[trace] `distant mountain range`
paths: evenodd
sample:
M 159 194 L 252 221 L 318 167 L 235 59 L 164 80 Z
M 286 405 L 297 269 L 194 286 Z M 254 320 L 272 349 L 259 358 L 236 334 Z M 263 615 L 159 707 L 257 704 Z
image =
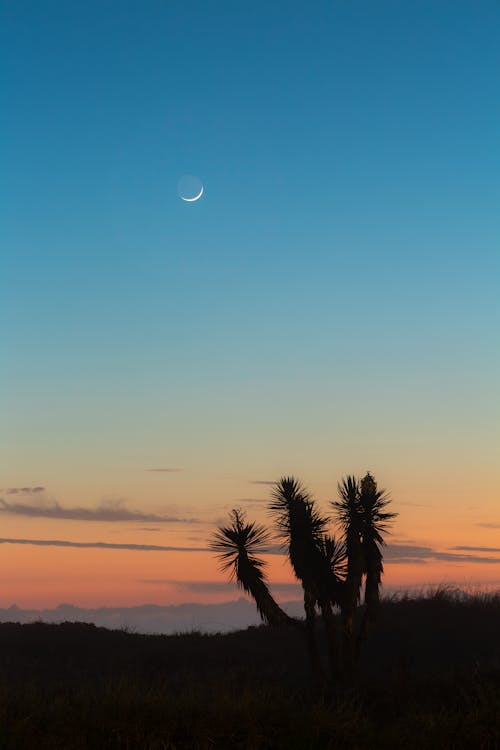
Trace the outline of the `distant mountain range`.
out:
M 255 605 L 242 597 L 237 600 L 214 604 L 189 603 L 177 605 L 166 605 L 146 604 L 129 607 L 116 607 L 82 608 L 69 604 L 61 604 L 52 609 L 22 609 L 14 605 L 0 610 L 0 622 L 10 622 L 27 623 L 37 621 L 52 623 L 58 623 L 67 621 L 92 623 L 112 629 L 124 628 L 139 633 L 169 634 L 196 631 L 208 633 L 223 633 L 261 624 Z M 303 605 L 301 601 L 290 601 L 280 605 L 292 616 L 303 617 Z
M 74 622 L 91 623 L 111 629 L 125 629 L 138 633 L 165 634 L 188 633 L 194 631 L 206 633 L 224 633 L 262 624 L 254 603 L 243 596 L 235 600 L 213 604 L 187 603 L 172 605 L 145 604 L 128 607 L 111 607 L 83 608 L 70 604 L 63 603 L 52 609 L 22 609 L 15 605 L 5 608 L 0 608 L 0 623 L 8 622 L 27 623 L 38 621 L 49 623 Z M 410 586 L 405 591 L 411 596 L 425 596 L 427 592 L 442 590 L 451 592 L 456 600 L 466 600 L 489 589 L 491 592 L 495 587 L 477 587 L 476 591 L 467 591 L 465 587 L 447 584 L 430 583 L 425 586 Z M 291 600 L 286 602 L 280 602 L 280 606 L 293 617 L 304 618 L 303 600 Z M 385 596 L 399 598 L 404 592 L 396 587 L 386 587 L 384 591 Z

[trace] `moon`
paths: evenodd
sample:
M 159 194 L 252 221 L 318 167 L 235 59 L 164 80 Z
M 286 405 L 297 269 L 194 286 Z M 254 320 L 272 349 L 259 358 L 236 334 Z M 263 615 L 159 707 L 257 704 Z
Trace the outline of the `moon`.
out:
M 188 202 L 194 202 L 198 200 L 202 195 L 204 191 L 204 187 L 203 184 L 198 194 L 193 197 L 189 198 L 188 197 L 180 196 L 183 201 Z
M 183 175 L 178 182 L 178 196 L 185 202 L 189 202 L 189 203 L 198 201 L 202 196 L 204 192 L 204 186 L 200 179 L 196 176 L 190 175 Z

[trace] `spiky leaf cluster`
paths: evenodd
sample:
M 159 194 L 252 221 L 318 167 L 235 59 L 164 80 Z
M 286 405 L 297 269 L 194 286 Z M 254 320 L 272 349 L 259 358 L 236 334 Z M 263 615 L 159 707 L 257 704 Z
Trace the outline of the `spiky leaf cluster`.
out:
M 378 604 L 381 579 L 383 568 L 381 546 L 385 544 L 383 534 L 387 533 L 389 524 L 397 514 L 385 510 L 390 500 L 388 494 L 383 490 L 379 490 L 373 477 L 369 472 L 359 481 L 353 476 L 345 477 L 338 486 L 339 499 L 332 502 L 339 523 L 343 530 L 348 560 L 345 589 L 351 610 L 360 599 L 362 578 L 366 575 L 365 602 L 373 609 Z
M 359 482 L 354 476 L 348 476 L 339 483 L 338 488 L 339 499 L 331 502 L 332 506 L 336 512 L 336 517 L 346 537 L 357 536 L 360 542 L 372 540 L 380 544 L 385 544 L 382 534 L 387 533 L 389 524 L 398 514 L 384 510 L 391 500 L 385 490 L 378 490 L 376 481 L 369 472 Z
M 284 476 L 274 485 L 269 509 L 288 554 L 295 575 L 301 583 L 308 598 L 316 601 L 322 606 L 336 598 L 338 593 L 337 586 L 344 572 L 343 561 L 343 547 L 326 534 L 330 518 L 319 511 L 315 502 L 300 482 L 292 476 Z
M 330 520 L 327 516 L 320 513 L 310 495 L 301 483 L 292 476 L 282 477 L 272 488 L 272 497 L 269 507 L 279 533 L 286 543 L 294 536 L 308 537 L 316 543 L 320 543 Z
M 318 555 L 329 519 L 318 511 L 313 500 L 300 482 L 293 477 L 282 477 L 273 487 L 269 510 L 274 519 L 279 534 L 287 551 L 296 576 L 301 580 L 314 574 L 314 566 L 318 564 Z
M 248 590 L 244 582 L 238 574 L 242 556 L 247 563 L 255 569 L 255 573 L 261 580 L 265 580 L 265 576 L 262 570 L 264 562 L 254 555 L 264 553 L 270 541 L 270 534 L 264 526 L 253 522 L 247 524 L 244 512 L 239 509 L 233 509 L 230 513 L 231 523 L 227 526 L 221 527 L 214 533 L 210 542 L 210 548 L 218 557 L 222 571 L 230 571 L 230 575 L 244 590 Z
M 390 502 L 389 494 L 384 490 L 378 490 L 376 482 L 369 471 L 360 482 L 359 499 L 361 526 L 361 533 L 364 539 L 370 539 L 382 545 L 386 544 L 381 534 L 388 533 L 389 523 L 398 515 L 393 512 L 387 512 L 385 509 Z
M 347 568 L 347 561 L 346 550 L 344 542 L 334 539 L 336 538 L 325 534 L 321 542 L 322 551 L 330 571 L 338 581 L 344 580 Z

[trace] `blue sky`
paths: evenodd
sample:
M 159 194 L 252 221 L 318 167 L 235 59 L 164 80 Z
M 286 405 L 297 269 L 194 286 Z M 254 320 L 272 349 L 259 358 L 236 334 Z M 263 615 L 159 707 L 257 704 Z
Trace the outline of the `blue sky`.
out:
M 50 484 L 59 502 L 79 493 L 92 473 L 94 498 L 125 493 L 130 466 L 179 465 L 199 473 L 185 494 L 198 502 L 197 480 L 217 496 L 214 467 L 252 477 L 255 468 L 276 475 L 289 467 L 312 477 L 336 450 L 341 472 L 380 468 L 402 485 L 399 468 L 413 481 L 427 461 L 433 477 L 457 471 L 471 488 L 478 471 L 490 482 L 498 437 L 499 132 L 500 8 L 497 2 L 381 2 L 214 2 L 16 2 L 3 4 L 0 36 L 2 132 L 1 234 L 2 378 L 7 419 L 2 441 L 7 485 Z M 182 174 L 197 174 L 206 186 L 202 200 L 189 206 L 180 201 L 175 188 Z M 158 496 L 137 481 L 135 499 L 145 503 Z

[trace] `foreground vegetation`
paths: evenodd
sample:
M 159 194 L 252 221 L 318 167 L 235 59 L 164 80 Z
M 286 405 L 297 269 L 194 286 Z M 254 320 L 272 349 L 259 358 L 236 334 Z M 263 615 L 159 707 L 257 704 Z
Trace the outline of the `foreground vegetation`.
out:
M 289 748 L 304 750 L 319 748 L 372 749 L 384 748 L 492 750 L 500 746 L 500 596 L 478 596 L 466 599 L 452 593 L 440 592 L 425 598 L 381 602 L 378 620 L 361 658 L 356 688 L 346 693 L 317 694 L 311 686 L 310 663 L 302 647 L 303 635 L 295 629 L 262 627 L 225 635 L 145 636 L 75 623 L 61 624 L 0 624 L 0 748 L 100 749 L 191 750 Z M 327 640 L 319 629 L 318 642 L 326 651 Z
M 375 479 L 368 471 L 362 479 L 347 475 L 338 485 L 338 498 L 330 502 L 334 518 L 322 511 L 313 497 L 295 476 L 284 476 L 273 484 L 268 510 L 274 521 L 275 529 L 287 553 L 293 572 L 303 589 L 305 617 L 304 631 L 315 682 L 324 688 L 342 683 L 344 687 L 352 685 L 358 660 L 369 630 L 378 616 L 383 568 L 384 535 L 397 514 L 386 509 L 391 500 L 386 490 L 379 489 Z M 210 540 L 210 547 L 219 559 L 222 571 L 228 572 L 237 585 L 253 597 L 262 620 L 272 625 L 294 624 L 274 599 L 270 591 L 262 557 L 272 539 L 272 532 L 263 525 L 248 521 L 240 509 L 232 509 L 228 525 L 219 527 Z M 316 619 L 319 614 L 322 620 L 327 646 L 327 659 L 322 659 L 316 633 Z M 338 537 L 332 534 L 331 520 L 337 521 Z M 361 618 L 357 616 L 364 589 L 364 606 Z

